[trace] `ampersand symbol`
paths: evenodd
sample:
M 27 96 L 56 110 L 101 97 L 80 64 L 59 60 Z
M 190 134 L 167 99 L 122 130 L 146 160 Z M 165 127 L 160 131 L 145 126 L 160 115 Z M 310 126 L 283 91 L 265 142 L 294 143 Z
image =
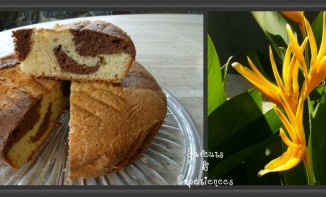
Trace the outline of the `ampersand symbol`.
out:
M 203 163 L 202 170 L 207 171 L 208 171 L 209 162 L 205 161 L 203 161 Z

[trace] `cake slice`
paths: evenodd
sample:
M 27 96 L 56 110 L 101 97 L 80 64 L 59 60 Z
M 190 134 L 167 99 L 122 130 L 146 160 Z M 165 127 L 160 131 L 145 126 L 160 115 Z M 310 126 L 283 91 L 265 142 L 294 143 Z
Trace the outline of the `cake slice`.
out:
M 12 55 L 0 59 L 0 159 L 5 163 L 16 169 L 19 168 L 27 162 L 33 159 L 34 155 L 46 140 L 56 124 L 56 121 L 66 107 L 67 96 L 63 95 L 62 83 L 57 81 L 45 79 L 34 79 L 28 76 L 21 71 L 18 65 L 19 63 L 14 55 Z
M 111 172 L 117 171 L 131 163 L 147 148 L 152 139 L 159 130 L 164 120 L 167 109 L 167 104 L 165 95 L 151 74 L 147 71 L 138 63 L 134 62 L 127 77 L 122 82 L 109 85 L 104 83 L 86 83 L 72 82 L 70 100 L 70 113 L 69 154 L 69 178 L 74 179 L 101 176 Z
M 83 21 L 64 25 L 57 25 L 52 29 L 21 29 L 13 32 L 15 46 L 15 50 L 21 63 L 21 70 L 33 76 L 51 78 L 65 80 L 82 81 L 105 82 L 109 83 L 114 82 L 120 82 L 127 73 L 135 57 L 136 53 L 134 45 L 129 36 L 122 30 L 116 26 L 110 23 L 101 21 Z

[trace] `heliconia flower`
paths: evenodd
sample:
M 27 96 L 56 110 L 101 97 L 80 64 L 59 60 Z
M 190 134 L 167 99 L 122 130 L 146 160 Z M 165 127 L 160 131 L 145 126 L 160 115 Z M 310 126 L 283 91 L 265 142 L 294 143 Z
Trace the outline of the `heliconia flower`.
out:
M 313 89 L 321 83 L 326 77 L 326 12 L 323 12 L 323 24 L 322 39 L 319 50 L 318 50 L 313 31 L 308 21 L 304 16 L 303 12 L 282 12 L 282 14 L 299 24 L 305 39 L 300 46 L 290 26 L 286 24 L 286 29 L 289 37 L 290 43 L 285 53 L 282 70 L 282 78 L 279 73 L 275 62 L 271 47 L 269 51 L 270 60 L 276 84 L 270 81 L 264 77 L 248 57 L 248 60 L 251 70 L 238 63 L 233 63 L 232 66 L 250 82 L 254 86 L 275 104 L 279 107 L 274 106 L 274 110 L 282 122 L 285 129 L 280 128 L 280 136 L 284 144 L 288 146 L 287 150 L 280 156 L 267 164 L 258 174 L 260 176 L 270 172 L 278 172 L 287 170 L 296 166 L 303 160 L 312 183 L 313 181 L 313 174 L 310 167 L 304 129 L 303 122 L 303 110 L 305 101 Z M 298 75 L 299 67 L 301 68 L 305 79 L 302 85 L 301 93 L 298 82 Z M 306 58 L 305 47 L 309 41 L 310 61 L 309 63 Z M 281 107 L 284 111 L 279 110 Z
M 281 11 L 282 14 L 291 20 L 297 23 L 303 23 L 304 21 L 304 12 L 302 11 Z
M 248 57 L 248 61 L 252 71 L 238 63 L 237 62 L 232 64 L 233 67 L 241 74 L 254 86 L 261 92 L 270 100 L 274 103 L 280 106 L 282 104 L 281 103 L 278 92 L 280 91 L 278 87 L 274 84 L 266 79 L 256 67 L 252 61 Z
M 298 147 L 292 148 L 294 147 L 288 147 L 287 151 L 285 152 L 279 157 L 273 160 L 269 163 L 266 165 L 264 169 L 259 171 L 258 176 L 262 176 L 270 172 L 278 172 L 288 170 L 293 168 L 299 164 L 303 159 L 303 157 L 307 154 L 307 150 L 306 147 Z
M 278 172 L 283 171 L 294 168 L 296 166 L 303 160 L 306 163 L 308 163 L 308 156 L 306 143 L 304 130 L 302 122 L 303 114 L 303 108 L 304 104 L 303 99 L 300 99 L 298 109 L 296 115 L 291 111 L 286 111 L 287 116 L 288 114 L 289 120 L 286 117 L 278 108 L 274 107 L 275 112 L 277 113 L 281 120 L 288 133 L 288 136 L 281 127 L 280 130 L 280 135 L 283 141 L 288 147 L 286 151 L 279 157 L 273 160 L 266 165 L 263 170 L 258 171 L 258 176 L 262 176 L 270 172 Z
M 269 49 L 270 60 L 276 83 L 271 82 L 264 77 L 249 58 L 247 59 L 252 70 L 245 67 L 238 63 L 233 63 L 232 66 L 269 99 L 278 106 L 284 110 L 284 114 L 277 107 L 273 107 L 282 122 L 286 130 L 286 133 L 281 127 L 280 132 L 281 139 L 289 147 L 281 156 L 268 163 L 263 170 L 259 171 L 258 175 L 261 176 L 270 172 L 277 172 L 290 169 L 298 165 L 302 161 L 308 162 L 307 149 L 303 124 L 303 107 L 305 98 L 301 96 L 299 89 L 298 78 L 299 64 L 307 77 L 309 73 L 305 62 L 304 51 L 309 38 L 304 39 L 303 43 L 299 45 L 290 27 L 287 24 L 287 30 L 291 42 L 286 50 L 282 69 L 282 78 L 278 71 L 271 47 Z
M 303 90 L 303 94 L 306 98 L 310 93 L 310 92 L 326 78 L 326 59 L 325 55 L 326 51 L 326 15 L 324 11 L 323 16 L 323 23 L 322 40 L 321 42 L 319 51 L 318 52 L 316 41 L 311 27 L 308 21 L 305 18 L 305 24 L 307 35 L 309 39 L 309 40 L 311 55 L 310 67 L 308 76 L 306 78 Z
M 252 70 L 249 69 L 236 62 L 231 65 L 241 74 L 255 87 L 261 92 L 270 100 L 277 105 L 283 108 L 289 107 L 295 114 L 298 103 L 299 94 L 298 75 L 298 71 L 299 63 L 294 55 L 291 60 L 291 53 L 292 45 L 290 44 L 287 49 L 284 60 L 283 65 L 283 71 L 282 80 L 277 69 L 271 47 L 269 49 L 270 59 L 273 71 L 277 85 L 265 78 L 248 57 L 248 62 Z M 307 38 L 299 48 L 300 50 L 304 50 L 307 40 Z
M 318 52 L 316 41 L 311 27 L 308 21 L 304 17 L 304 25 L 307 35 L 306 40 L 308 37 L 310 46 L 311 56 L 310 64 L 310 68 L 308 71 L 303 51 L 304 51 L 299 45 L 289 25 L 286 26 L 287 31 L 290 39 L 290 42 L 293 47 L 293 51 L 301 66 L 305 79 L 304 85 L 302 89 L 302 96 L 305 98 L 310 94 L 312 90 L 326 78 L 326 59 L 325 55 L 326 51 L 326 15 L 324 11 L 323 16 L 323 26 L 322 41 Z
M 305 58 L 303 52 L 304 54 L 304 48 L 300 47 L 291 29 L 290 25 L 287 24 L 286 27 L 287 32 L 290 39 L 290 44 L 292 45 L 295 56 L 299 62 L 301 66 L 305 77 L 309 76 L 308 75 L 308 70 L 306 65 Z M 307 37 L 304 41 L 304 43 L 306 43 L 308 38 Z
M 302 11 L 281 11 L 281 12 L 284 16 L 298 24 L 299 24 L 301 30 L 304 30 L 304 21 L 305 17 L 304 16 L 304 12 Z

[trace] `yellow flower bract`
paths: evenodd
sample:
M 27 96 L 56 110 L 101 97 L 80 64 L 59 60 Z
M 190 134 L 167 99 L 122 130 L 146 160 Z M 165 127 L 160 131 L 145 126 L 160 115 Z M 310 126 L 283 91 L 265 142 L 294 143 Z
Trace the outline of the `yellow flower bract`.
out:
M 303 124 L 303 114 L 304 102 L 313 89 L 321 83 L 326 76 L 326 59 L 325 55 L 326 51 L 326 15 L 324 11 L 323 16 L 323 28 L 322 39 L 319 51 L 318 52 L 316 41 L 313 32 L 309 23 L 302 12 L 283 12 L 281 13 L 299 24 L 301 29 L 306 36 L 301 45 L 298 42 L 292 31 L 290 26 L 286 25 L 287 32 L 290 39 L 290 43 L 287 48 L 282 66 L 282 77 L 278 72 L 271 47 L 269 49 L 269 56 L 276 84 L 265 78 L 248 57 L 248 62 L 251 70 L 243 66 L 239 63 L 233 63 L 232 66 L 271 101 L 275 104 L 274 109 L 282 122 L 286 131 L 280 128 L 280 136 L 282 140 L 288 147 L 286 151 L 279 157 L 267 164 L 263 170 L 259 171 L 258 175 L 261 176 L 270 172 L 277 172 L 290 169 L 298 165 L 301 161 L 305 162 L 306 167 L 309 167 L 307 148 L 305 134 Z M 298 75 L 300 67 L 305 78 L 301 91 L 299 90 Z M 306 60 L 305 51 L 307 42 L 309 45 L 311 54 L 310 62 Z M 284 109 L 283 113 L 279 108 Z M 307 63 L 310 65 L 308 70 Z

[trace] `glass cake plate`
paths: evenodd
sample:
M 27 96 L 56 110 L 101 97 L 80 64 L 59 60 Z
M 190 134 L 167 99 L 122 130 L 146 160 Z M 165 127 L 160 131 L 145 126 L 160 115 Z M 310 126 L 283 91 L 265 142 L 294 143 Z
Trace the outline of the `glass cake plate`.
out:
M 195 157 L 193 153 L 199 153 L 202 149 L 202 145 L 193 122 L 188 113 L 168 91 L 163 90 L 167 97 L 168 107 L 167 113 L 164 122 L 162 126 L 147 150 L 132 164 L 118 172 L 108 174 L 108 175 L 96 178 L 82 179 L 73 181 L 67 180 L 68 170 L 68 131 L 69 113 L 67 110 L 60 118 L 61 123 L 54 131 L 46 144 L 37 155 L 36 159 L 31 163 L 24 165 L 20 170 L 14 170 L 0 162 L 0 185 L 174 185 L 179 184 L 181 176 L 183 180 L 183 183 L 200 178 L 202 175 L 202 167 L 203 159 L 200 157 Z

